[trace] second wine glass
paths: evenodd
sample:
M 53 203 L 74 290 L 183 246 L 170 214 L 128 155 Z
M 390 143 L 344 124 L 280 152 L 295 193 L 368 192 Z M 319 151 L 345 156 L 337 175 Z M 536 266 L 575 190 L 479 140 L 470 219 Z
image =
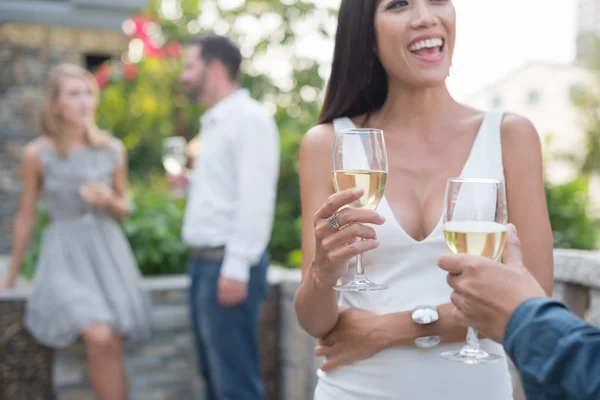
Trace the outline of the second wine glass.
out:
M 168 173 L 174 176 L 179 176 L 183 174 L 187 165 L 187 141 L 182 136 L 174 136 L 166 139 L 163 142 L 162 159 L 163 166 Z M 186 194 L 184 190 L 175 190 L 173 194 L 177 197 L 182 197 Z
M 447 181 L 444 209 L 444 223 L 443 227 L 446 245 L 451 253 L 458 254 L 464 253 L 479 256 L 484 256 L 496 260 L 500 259 L 504 250 L 507 227 L 507 214 L 505 188 L 504 181 L 491 179 L 472 179 L 452 178 Z M 477 331 L 469 327 L 465 344 L 460 350 L 441 353 L 441 357 L 447 360 L 468 364 L 478 364 L 491 363 L 501 360 L 502 356 L 486 352 L 480 348 Z
M 332 159 L 332 171 L 334 187 L 337 192 L 357 187 L 362 188 L 365 192 L 361 198 L 349 205 L 350 207 L 376 209 L 384 195 L 387 179 L 387 159 L 383 131 L 376 129 L 353 129 L 335 132 Z M 352 281 L 342 285 L 335 286 L 334 289 L 341 291 L 370 291 L 388 289 L 387 285 L 373 283 L 365 275 L 362 254 L 359 254 L 356 261 L 356 272 Z

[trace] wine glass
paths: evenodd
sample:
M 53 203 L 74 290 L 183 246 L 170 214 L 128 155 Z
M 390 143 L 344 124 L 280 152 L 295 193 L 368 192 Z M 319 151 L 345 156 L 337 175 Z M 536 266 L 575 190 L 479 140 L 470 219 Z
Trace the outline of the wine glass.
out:
M 337 192 L 357 187 L 361 188 L 365 191 L 362 197 L 349 205 L 349 207 L 376 209 L 384 194 L 387 180 L 387 159 L 383 131 L 376 129 L 353 129 L 335 132 L 332 159 L 332 171 L 334 187 Z M 370 291 L 387 289 L 388 286 L 371 282 L 364 274 L 362 254 L 357 256 L 355 277 L 349 283 L 335 286 L 334 289 L 341 291 Z
M 182 174 L 186 167 L 188 159 L 187 154 L 187 143 L 184 137 L 177 136 L 166 138 L 163 143 L 162 160 L 163 166 L 168 173 L 174 176 L 178 176 Z M 175 190 L 174 193 L 177 196 L 181 196 L 185 194 L 182 190 Z
M 447 182 L 444 207 L 444 223 L 443 228 L 446 245 L 451 253 L 458 254 L 463 253 L 488 257 L 496 261 L 500 259 L 504 250 L 507 227 L 507 214 L 505 188 L 504 181 L 491 179 L 472 179 L 450 178 Z M 441 353 L 442 359 L 469 364 L 480 364 L 496 362 L 504 357 L 488 353 L 480 349 L 477 331 L 469 327 L 465 344 L 460 350 Z

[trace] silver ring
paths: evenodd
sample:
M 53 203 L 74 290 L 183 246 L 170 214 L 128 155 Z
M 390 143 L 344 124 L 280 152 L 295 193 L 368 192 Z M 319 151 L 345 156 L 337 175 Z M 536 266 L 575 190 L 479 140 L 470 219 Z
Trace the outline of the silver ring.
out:
M 338 229 L 340 228 L 339 221 L 339 212 L 336 212 L 326 220 L 326 225 L 332 228 Z

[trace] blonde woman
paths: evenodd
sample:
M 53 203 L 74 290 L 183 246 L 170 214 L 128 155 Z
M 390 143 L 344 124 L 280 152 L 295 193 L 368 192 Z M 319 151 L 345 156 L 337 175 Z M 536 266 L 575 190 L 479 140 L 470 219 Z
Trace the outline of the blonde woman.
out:
M 66 347 L 81 336 L 86 348 L 90 380 L 98 400 L 121 400 L 127 398 L 127 385 L 123 359 L 123 337 L 145 338 L 150 332 L 149 301 L 140 286 L 140 276 L 126 238 L 117 221 L 128 214 L 128 203 L 125 196 L 127 184 L 126 155 L 122 143 L 95 127 L 94 116 L 98 95 L 98 87 L 90 73 L 75 65 L 64 64 L 56 67 L 49 73 L 41 119 L 42 136 L 29 143 L 25 148 L 21 171 L 23 186 L 19 209 L 14 222 L 12 257 L 8 276 L 0 284 L 0 288 L 12 287 L 19 273 L 25 251 L 35 225 L 36 203 L 42 197 L 48 206 L 50 222 L 45 231 L 25 320 L 26 327 L 41 344 L 57 348 Z

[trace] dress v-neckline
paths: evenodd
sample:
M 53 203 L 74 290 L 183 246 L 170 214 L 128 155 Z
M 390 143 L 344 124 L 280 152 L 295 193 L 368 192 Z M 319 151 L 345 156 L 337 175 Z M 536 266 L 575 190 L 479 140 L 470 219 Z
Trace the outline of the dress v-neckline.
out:
M 440 212 L 440 216 L 437 223 L 433 229 L 425 238 L 418 240 L 409 234 L 401 225 L 394 211 L 389 204 L 386 193 L 384 193 L 380 206 L 384 205 L 387 209 L 392 217 L 394 223 L 402 234 L 410 240 L 414 244 L 423 244 L 432 238 L 438 231 L 442 225 L 443 215 L 443 206 Z M 458 177 L 462 178 L 473 157 L 477 144 L 480 139 L 484 127 L 490 113 L 486 113 L 484 116 L 471 147 L 465 163 L 463 165 Z M 354 130 L 356 126 L 351 118 L 345 117 Z

